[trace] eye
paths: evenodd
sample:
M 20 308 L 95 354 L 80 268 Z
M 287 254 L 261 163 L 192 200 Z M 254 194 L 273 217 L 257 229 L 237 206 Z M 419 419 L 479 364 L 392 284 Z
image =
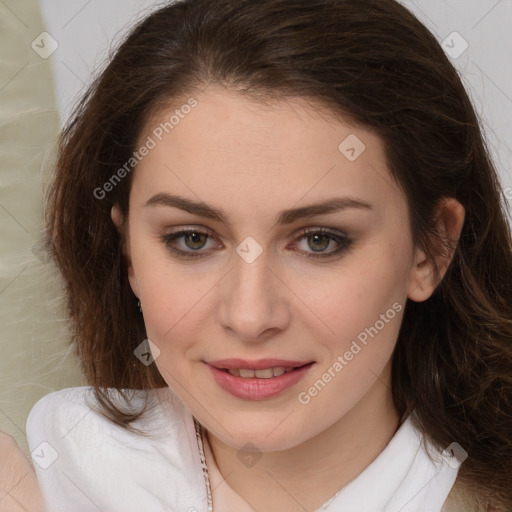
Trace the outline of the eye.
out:
M 299 251 L 304 253 L 306 258 L 326 258 L 343 253 L 351 248 L 352 241 L 343 233 L 324 228 L 310 228 L 302 231 L 291 246 L 304 245 Z M 212 248 L 220 248 L 223 246 L 216 244 L 207 248 L 207 243 L 215 237 L 212 232 L 195 228 L 193 229 L 183 229 L 179 231 L 165 235 L 161 237 L 162 241 L 168 250 L 175 254 L 178 258 L 193 259 L 208 257 Z
M 323 228 L 317 228 L 304 230 L 297 239 L 302 245 L 302 250 L 307 258 L 326 258 L 343 253 L 350 249 L 352 245 L 352 241 L 347 236 L 340 232 L 336 232 Z M 309 248 L 313 252 L 308 252 Z M 331 251 L 327 251 L 330 247 Z
M 166 247 L 179 257 L 188 258 L 200 258 L 208 255 L 208 251 L 202 251 L 208 241 L 213 235 L 209 232 L 203 231 L 199 229 L 188 229 L 169 234 L 163 236 L 162 240 Z M 181 248 L 176 246 L 180 241 L 181 243 Z

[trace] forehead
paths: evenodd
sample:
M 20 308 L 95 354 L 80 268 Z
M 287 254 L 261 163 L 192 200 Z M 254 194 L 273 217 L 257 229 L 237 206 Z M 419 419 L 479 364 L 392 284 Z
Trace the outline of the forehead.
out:
M 252 148 L 259 154 L 262 150 L 274 148 L 284 149 L 289 146 L 296 153 L 299 149 L 296 142 L 306 138 L 316 142 L 330 132 L 336 141 L 343 134 L 359 133 L 373 144 L 380 144 L 380 140 L 370 129 L 359 126 L 347 116 L 342 116 L 324 103 L 310 98 L 273 96 L 252 96 L 216 85 L 211 85 L 204 89 L 175 99 L 165 104 L 154 107 L 151 116 L 142 130 L 142 137 L 155 131 L 158 139 L 165 138 L 172 133 L 174 141 L 182 144 L 188 141 L 196 142 L 200 140 L 212 149 L 229 150 L 232 154 L 238 142 L 244 144 L 244 152 Z M 302 147 L 303 151 L 316 148 L 318 145 Z M 280 134 L 278 138 L 269 138 L 273 134 Z M 328 145 L 333 140 L 325 140 Z M 188 135 L 193 135 L 193 141 Z
M 213 203 L 243 205 L 241 198 L 256 211 L 264 205 L 268 211 L 274 203 L 278 206 L 285 200 L 287 206 L 323 199 L 334 193 L 365 198 L 376 196 L 384 198 L 398 191 L 389 174 L 382 142 L 376 134 L 345 119 L 336 116 L 322 105 L 301 98 L 281 99 L 263 103 L 226 89 L 211 86 L 200 92 L 182 97 L 156 112 L 145 125 L 138 140 L 138 148 L 151 138 L 154 146 L 137 166 L 133 184 L 144 197 L 163 191 L 178 191 L 191 198 L 205 200 L 211 197 Z

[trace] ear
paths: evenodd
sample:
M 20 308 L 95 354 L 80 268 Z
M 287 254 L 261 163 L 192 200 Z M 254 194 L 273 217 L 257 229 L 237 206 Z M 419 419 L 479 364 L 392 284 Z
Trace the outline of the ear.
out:
M 114 224 L 120 235 L 122 250 L 127 266 L 127 272 L 130 285 L 134 294 L 140 299 L 140 296 L 131 258 L 129 247 L 129 239 L 124 220 L 124 217 L 118 205 L 114 204 L 111 210 L 111 217 Z
M 432 294 L 439 283 L 443 278 L 453 257 L 454 252 L 461 233 L 465 217 L 465 209 L 456 199 L 451 197 L 441 199 L 438 205 L 436 213 L 436 227 L 440 236 L 451 241 L 450 248 L 443 245 L 440 239 L 432 240 L 432 243 L 441 245 L 439 255 L 436 259 L 439 274 L 436 279 L 434 271 L 434 265 L 423 250 L 419 248 L 415 248 L 414 263 L 410 277 L 408 293 L 408 298 L 414 301 L 419 302 L 427 300 Z

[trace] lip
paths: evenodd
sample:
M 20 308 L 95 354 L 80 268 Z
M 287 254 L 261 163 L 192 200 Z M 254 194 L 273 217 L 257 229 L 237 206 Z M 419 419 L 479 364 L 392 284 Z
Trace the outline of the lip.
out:
M 312 362 L 313 361 L 295 361 L 271 358 L 265 358 L 251 361 L 238 358 L 231 358 L 227 359 L 223 359 L 205 362 L 211 366 L 220 369 L 253 369 L 253 370 L 277 367 L 293 367 L 295 368 L 303 366 Z
M 300 363 L 274 359 L 260 360 L 256 362 L 253 361 L 251 365 L 258 364 L 257 368 L 240 365 L 240 360 L 231 360 L 223 360 L 222 365 L 236 361 L 236 365 L 230 368 L 238 368 L 259 369 L 280 366 L 296 367 L 296 369 L 291 372 L 279 376 L 266 379 L 262 378 L 244 378 L 231 375 L 226 371 L 215 366 L 211 362 L 207 364 L 216 382 L 221 388 L 237 398 L 252 400 L 262 400 L 274 397 L 297 384 L 306 374 L 315 363 L 310 361 L 301 366 Z

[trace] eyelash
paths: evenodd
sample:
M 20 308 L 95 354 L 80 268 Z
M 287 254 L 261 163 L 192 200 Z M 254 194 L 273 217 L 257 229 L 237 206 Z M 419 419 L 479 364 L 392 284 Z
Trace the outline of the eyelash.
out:
M 352 246 L 352 240 L 345 235 L 325 228 L 306 228 L 299 233 L 295 240 L 300 242 L 301 240 L 313 235 L 319 234 L 328 235 L 330 239 L 338 243 L 339 247 L 328 253 L 306 253 L 306 258 L 312 259 L 327 258 L 347 252 Z M 191 252 L 182 250 L 172 246 L 171 243 L 178 239 L 182 238 L 186 235 L 194 233 L 200 235 L 205 235 L 214 239 L 213 233 L 197 229 L 188 229 L 182 230 L 162 236 L 161 239 L 167 249 L 173 252 L 177 257 L 187 259 L 194 259 L 208 257 L 199 249 Z

